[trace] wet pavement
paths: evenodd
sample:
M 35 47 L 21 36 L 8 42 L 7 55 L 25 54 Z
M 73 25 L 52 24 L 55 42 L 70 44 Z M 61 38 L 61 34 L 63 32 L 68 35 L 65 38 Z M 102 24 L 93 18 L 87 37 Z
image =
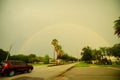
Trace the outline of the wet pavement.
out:
M 64 74 L 58 77 L 56 77 L 50 80 L 120 80 L 120 69 L 112 67 L 113 68 L 109 67 L 76 67 L 70 70 Z
M 6 76 L 4 77 L 0 76 L 0 80 L 46 80 L 52 77 L 58 76 L 59 74 L 63 73 L 68 69 L 75 65 L 77 63 L 73 63 L 73 64 L 64 65 L 54 66 L 49 67 L 47 66 L 35 66 L 33 71 L 30 73 L 18 74 L 12 77 L 8 77 Z
M 14 79 L 11 80 L 45 80 L 43 78 L 35 77 L 29 77 L 23 76 L 25 77 L 21 77 Z

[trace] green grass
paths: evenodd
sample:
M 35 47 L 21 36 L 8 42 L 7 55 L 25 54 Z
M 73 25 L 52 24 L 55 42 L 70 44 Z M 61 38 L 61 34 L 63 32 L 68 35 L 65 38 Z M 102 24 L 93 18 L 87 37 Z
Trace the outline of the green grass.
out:
M 89 67 L 89 64 L 83 62 L 79 62 L 81 63 L 75 65 L 75 67 Z
M 120 69 L 120 65 L 115 64 L 109 65 L 101 65 L 93 64 L 89 64 L 82 62 L 79 63 L 74 66 L 77 67 L 86 67 L 93 66 L 106 67 L 119 67 Z
M 30 63 L 30 65 L 37 66 L 49 65 L 53 65 L 57 63 L 51 63 L 47 64 L 41 63 Z M 62 62 L 60 65 L 70 64 L 72 62 Z
M 37 63 L 33 63 L 29 65 L 36 66 L 42 66 L 47 64 Z
M 97 65 L 95 66 L 106 67 L 120 67 L 120 65 L 116 65 L 112 64 L 113 65 Z
M 113 64 L 111 65 L 102 65 L 92 64 L 88 64 L 83 62 L 80 62 L 74 66 L 77 67 L 86 67 L 93 66 L 106 67 L 120 67 L 120 65 Z M 48 64 L 38 63 L 33 63 L 30 65 L 37 66 L 50 65 L 55 64 L 53 63 Z M 71 64 L 69 62 L 66 62 L 62 63 L 63 65 L 67 64 Z

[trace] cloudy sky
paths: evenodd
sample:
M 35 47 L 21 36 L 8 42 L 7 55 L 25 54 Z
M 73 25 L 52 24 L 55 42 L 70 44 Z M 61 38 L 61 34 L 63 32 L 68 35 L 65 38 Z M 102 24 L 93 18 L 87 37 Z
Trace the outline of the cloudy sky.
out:
M 56 38 L 59 42 L 65 52 L 69 54 L 74 56 L 78 56 L 80 53 L 82 48 L 88 45 L 89 46 L 93 48 L 97 48 L 107 46 L 111 46 L 115 44 L 120 42 L 120 41 L 114 33 L 114 28 L 113 30 L 114 23 L 113 23 L 120 15 L 120 0 L 0 0 L 0 48 L 4 50 L 9 50 L 9 49 L 11 45 L 13 46 L 11 52 L 11 54 L 17 54 L 21 53 L 28 54 L 34 53 L 34 54 L 43 56 L 48 53 L 51 57 L 53 54 L 53 47 L 51 44 L 52 39 Z

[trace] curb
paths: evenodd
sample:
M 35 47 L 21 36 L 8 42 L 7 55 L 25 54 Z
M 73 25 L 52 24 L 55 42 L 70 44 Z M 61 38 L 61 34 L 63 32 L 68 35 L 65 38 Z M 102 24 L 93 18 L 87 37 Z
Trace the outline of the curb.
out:
M 62 75 L 68 71 L 75 67 L 75 65 L 74 65 L 70 67 L 57 75 L 55 76 L 58 77 Z
M 61 72 L 57 74 L 54 76 L 50 77 L 47 79 L 45 80 L 53 80 L 53 78 L 61 76 L 68 71 L 75 67 L 75 63 L 74 65 Z

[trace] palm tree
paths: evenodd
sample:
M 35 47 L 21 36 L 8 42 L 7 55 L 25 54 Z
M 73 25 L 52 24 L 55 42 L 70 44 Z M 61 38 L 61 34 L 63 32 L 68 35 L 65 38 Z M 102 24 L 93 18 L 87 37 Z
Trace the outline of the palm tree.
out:
M 114 21 L 114 23 L 115 35 L 117 35 L 119 39 L 120 37 L 120 16 L 119 19 Z
M 58 40 L 57 39 L 53 39 L 51 43 L 55 48 L 58 44 Z
M 61 62 L 60 57 L 59 59 L 60 52 L 62 48 L 60 45 L 57 45 L 55 48 L 55 50 L 57 54 L 57 64 L 60 64 Z
M 58 44 L 58 40 L 57 39 L 53 39 L 51 43 L 54 47 L 54 61 L 55 59 L 55 48 Z
M 55 50 L 57 54 L 57 60 L 59 55 L 60 55 L 60 50 L 61 52 L 62 46 L 61 45 L 57 45 L 55 48 Z

